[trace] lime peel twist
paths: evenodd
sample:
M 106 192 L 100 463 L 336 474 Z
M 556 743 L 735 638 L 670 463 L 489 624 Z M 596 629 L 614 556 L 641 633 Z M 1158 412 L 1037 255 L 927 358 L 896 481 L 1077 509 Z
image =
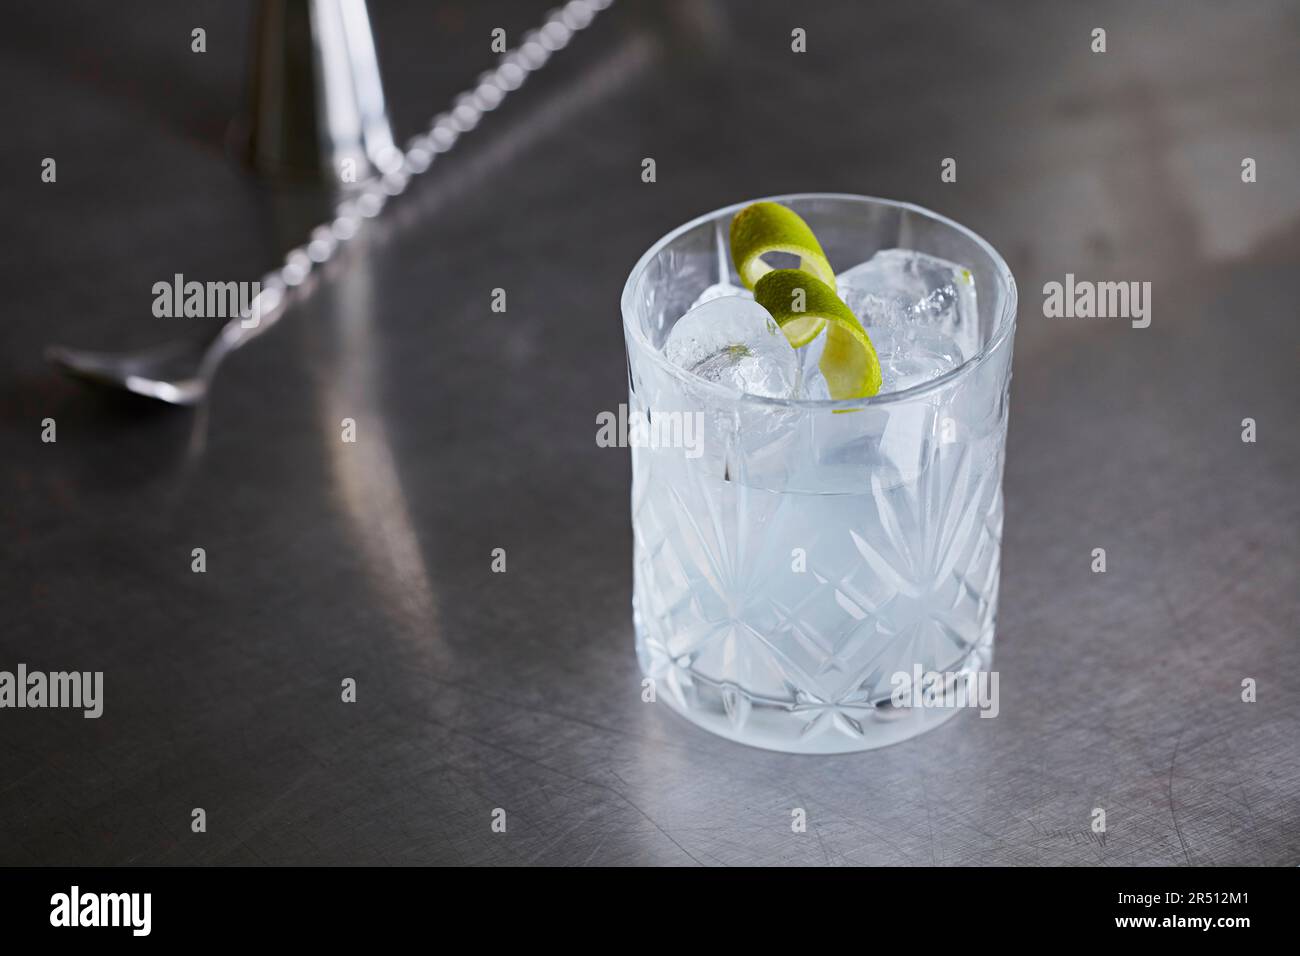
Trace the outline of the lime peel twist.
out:
M 737 272 L 746 287 L 754 290 L 755 300 L 770 312 L 794 349 L 806 346 L 826 328 L 828 338 L 819 363 L 833 399 L 873 397 L 883 384 L 879 359 L 868 336 L 855 315 L 837 295 L 834 271 L 813 231 L 797 213 L 777 203 L 767 201 L 750 204 L 734 216 L 730 229 L 731 253 Z M 762 258 L 770 252 L 799 255 L 799 269 L 776 269 Z
M 757 202 L 746 207 L 733 218 L 730 229 L 732 255 L 739 275 L 746 288 L 753 289 L 758 279 L 774 268 L 761 258 L 766 254 L 776 252 L 800 255 L 800 267 L 832 287 L 835 281 L 833 269 L 814 234 L 805 221 L 790 209 L 774 202 Z
M 827 328 L 827 339 L 819 364 L 832 397 L 838 399 L 875 396 L 882 384 L 882 375 L 878 357 L 867 334 L 856 317 L 831 287 L 803 270 L 782 269 L 769 271 L 760 278 L 754 289 L 755 301 L 769 311 L 783 332 L 792 326 L 802 327 L 814 319 Z

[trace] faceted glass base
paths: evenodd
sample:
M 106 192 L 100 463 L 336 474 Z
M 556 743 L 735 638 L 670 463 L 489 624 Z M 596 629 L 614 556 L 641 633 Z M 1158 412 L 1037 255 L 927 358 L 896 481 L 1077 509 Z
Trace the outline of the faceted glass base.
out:
M 767 750 L 806 754 L 837 754 L 870 750 L 907 740 L 943 724 L 971 706 L 933 707 L 895 706 L 888 698 L 873 705 L 826 705 L 811 701 L 798 703 L 755 697 L 732 685 L 720 685 L 673 663 L 660 649 L 645 639 L 638 619 L 637 650 L 642 672 L 655 681 L 656 699 L 701 728 L 734 741 Z M 963 659 L 944 669 L 946 674 L 977 675 L 991 668 L 993 628 Z

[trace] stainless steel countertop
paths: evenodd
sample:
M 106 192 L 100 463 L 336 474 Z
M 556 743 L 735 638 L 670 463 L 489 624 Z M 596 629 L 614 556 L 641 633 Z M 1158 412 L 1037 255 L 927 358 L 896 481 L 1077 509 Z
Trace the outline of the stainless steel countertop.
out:
M 1300 11 L 1292 4 L 1104 4 L 1084 13 L 1052 3 L 748 4 L 737 1 L 615 6 L 389 209 L 273 332 L 229 360 L 202 415 L 103 395 L 55 377 L 40 357 L 49 341 L 101 348 L 163 339 L 201 320 L 153 318 L 151 284 L 172 277 L 254 280 L 299 240 L 318 206 L 310 191 L 258 185 L 226 154 L 225 125 L 240 103 L 250 5 L 25 4 L 7 12 L 0 80 L 5 89 L 3 328 L 0 339 L 0 668 L 104 670 L 104 716 L 94 721 L 66 711 L 0 710 L 0 863 L 1295 864 L 1300 856 L 1300 704 L 1288 676 L 1298 673 L 1298 379 Z M 1006 473 L 997 720 L 967 714 L 906 745 L 844 758 L 789 757 L 729 744 L 640 699 L 631 620 L 628 453 L 595 446 L 596 416 L 627 398 L 617 297 L 631 264 L 665 230 L 721 204 L 795 189 L 858 192 L 916 201 L 967 223 L 1006 254 L 1022 289 Z M 491 63 L 490 30 L 516 35 L 541 20 L 546 3 L 374 4 L 375 29 L 399 136 L 408 135 Z M 1152 282 L 1153 324 L 1043 318 L 1042 285 L 1065 277 Z M 208 28 L 208 54 L 188 51 L 192 26 Z M 39 182 L 44 156 L 58 159 L 57 184 Z M 1107 28 L 1108 53 L 1089 52 L 1094 26 Z M 807 29 L 808 54 L 790 52 L 792 28 Z M 357 444 L 340 442 L 341 418 L 358 421 Z M 342 678 L 357 679 L 358 702 L 340 703 Z M 957 183 L 939 181 L 942 158 L 958 160 Z M 193 547 L 206 548 L 207 573 L 190 572 Z M 193 807 L 207 810 L 207 833 L 190 832 Z M 1257 159 L 1258 183 L 1240 181 L 1245 156 Z M 642 158 L 656 158 L 658 182 L 641 182 Z M 1107 549 L 1108 573 L 1090 572 L 1095 547 Z M 808 832 L 791 832 L 792 808 L 807 810 Z M 1241 702 L 1242 679 L 1258 681 L 1258 702 Z M 57 444 L 39 440 L 45 417 L 57 420 Z M 496 287 L 508 290 L 508 312 L 489 310 Z M 508 551 L 506 574 L 489 570 L 496 547 Z M 1257 421 L 1258 442 L 1239 440 L 1245 417 Z M 1089 829 L 1096 807 L 1107 811 L 1104 837 Z M 507 832 L 491 831 L 493 808 L 507 810 Z

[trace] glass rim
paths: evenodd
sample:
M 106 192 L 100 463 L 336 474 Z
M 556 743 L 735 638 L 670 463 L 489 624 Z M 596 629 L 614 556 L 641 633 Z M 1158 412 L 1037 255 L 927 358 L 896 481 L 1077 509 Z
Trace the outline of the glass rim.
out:
M 990 243 L 970 228 L 918 204 L 851 193 L 804 192 L 783 194 L 747 200 L 722 207 L 699 216 L 675 228 L 655 241 L 634 265 L 625 283 L 620 301 L 625 336 L 650 353 L 650 360 L 676 380 L 687 383 L 691 389 L 713 394 L 732 402 L 740 401 L 775 407 L 804 409 L 852 409 L 883 406 L 913 400 L 943 389 L 970 375 L 1011 338 L 1016 324 L 1018 293 L 1014 277 L 1004 259 Z M 905 389 L 869 397 L 824 400 L 767 397 L 736 391 L 695 375 L 669 361 L 630 317 L 634 286 L 655 256 L 673 241 L 691 229 L 735 213 L 753 203 L 762 201 L 819 200 L 846 201 L 887 206 L 916 213 L 953 229 L 968 238 L 988 256 L 1006 290 L 1005 300 L 990 338 L 975 355 L 936 378 Z

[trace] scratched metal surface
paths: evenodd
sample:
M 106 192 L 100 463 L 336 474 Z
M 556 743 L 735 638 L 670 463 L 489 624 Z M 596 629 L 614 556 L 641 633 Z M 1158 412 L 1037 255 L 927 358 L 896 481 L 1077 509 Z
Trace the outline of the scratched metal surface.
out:
M 0 666 L 105 671 L 105 713 L 98 721 L 59 711 L 0 710 L 0 863 L 903 864 L 1295 864 L 1300 856 L 1300 704 L 1297 700 L 1297 277 L 1300 273 L 1299 13 L 1294 4 L 1113 4 L 1073 13 L 1056 4 L 756 4 L 695 2 L 612 9 L 432 170 L 273 333 L 227 362 L 205 416 L 103 397 L 52 377 L 39 356 L 48 341 L 95 347 L 154 341 L 186 322 L 151 317 L 151 283 L 172 276 L 254 280 L 311 224 L 312 195 L 257 186 L 225 155 L 224 126 L 239 103 L 248 24 L 243 4 L 12 4 L 0 44 L 4 153 L 0 429 Z M 631 641 L 627 452 L 594 446 L 595 415 L 626 398 L 617 298 L 630 265 L 666 229 L 723 203 L 790 190 L 845 190 L 920 201 L 974 227 L 1005 253 L 1022 287 L 1007 467 L 997 720 L 965 714 L 929 735 L 884 751 L 827 759 L 787 757 L 728 744 L 641 700 Z M 408 134 L 490 63 L 489 30 L 500 25 L 513 37 L 542 18 L 543 3 L 376 4 L 376 30 L 399 134 Z M 1153 324 L 1043 318 L 1041 287 L 1065 276 L 1152 282 Z M 209 29 L 209 53 L 188 52 L 195 22 Z M 39 159 L 57 157 L 58 184 L 38 182 Z M 360 423 L 355 447 L 338 441 L 341 417 Z M 1108 53 L 1089 52 L 1091 27 L 1108 29 Z M 792 27 L 808 30 L 808 55 L 789 52 Z M 508 289 L 508 314 L 488 311 L 494 287 Z M 208 573 L 190 573 L 190 549 L 206 548 Z M 940 183 L 939 161 L 957 158 L 958 182 Z M 507 574 L 488 571 L 494 547 L 507 548 Z M 340 703 L 340 680 L 358 680 L 358 702 Z M 639 181 L 644 156 L 657 158 L 658 183 Z M 43 417 L 57 419 L 57 444 L 39 442 Z M 1258 160 L 1258 183 L 1240 182 L 1244 156 Z M 1107 548 L 1108 573 L 1090 573 L 1094 547 Z M 1104 839 L 1089 830 L 1094 807 L 1107 811 Z M 189 831 L 193 807 L 207 810 L 208 832 Z M 808 833 L 791 832 L 793 807 L 807 809 Z M 1242 418 L 1257 420 L 1258 442 L 1240 442 Z M 1245 677 L 1258 680 L 1258 702 L 1240 702 Z M 507 833 L 489 829 L 496 807 L 507 810 Z

